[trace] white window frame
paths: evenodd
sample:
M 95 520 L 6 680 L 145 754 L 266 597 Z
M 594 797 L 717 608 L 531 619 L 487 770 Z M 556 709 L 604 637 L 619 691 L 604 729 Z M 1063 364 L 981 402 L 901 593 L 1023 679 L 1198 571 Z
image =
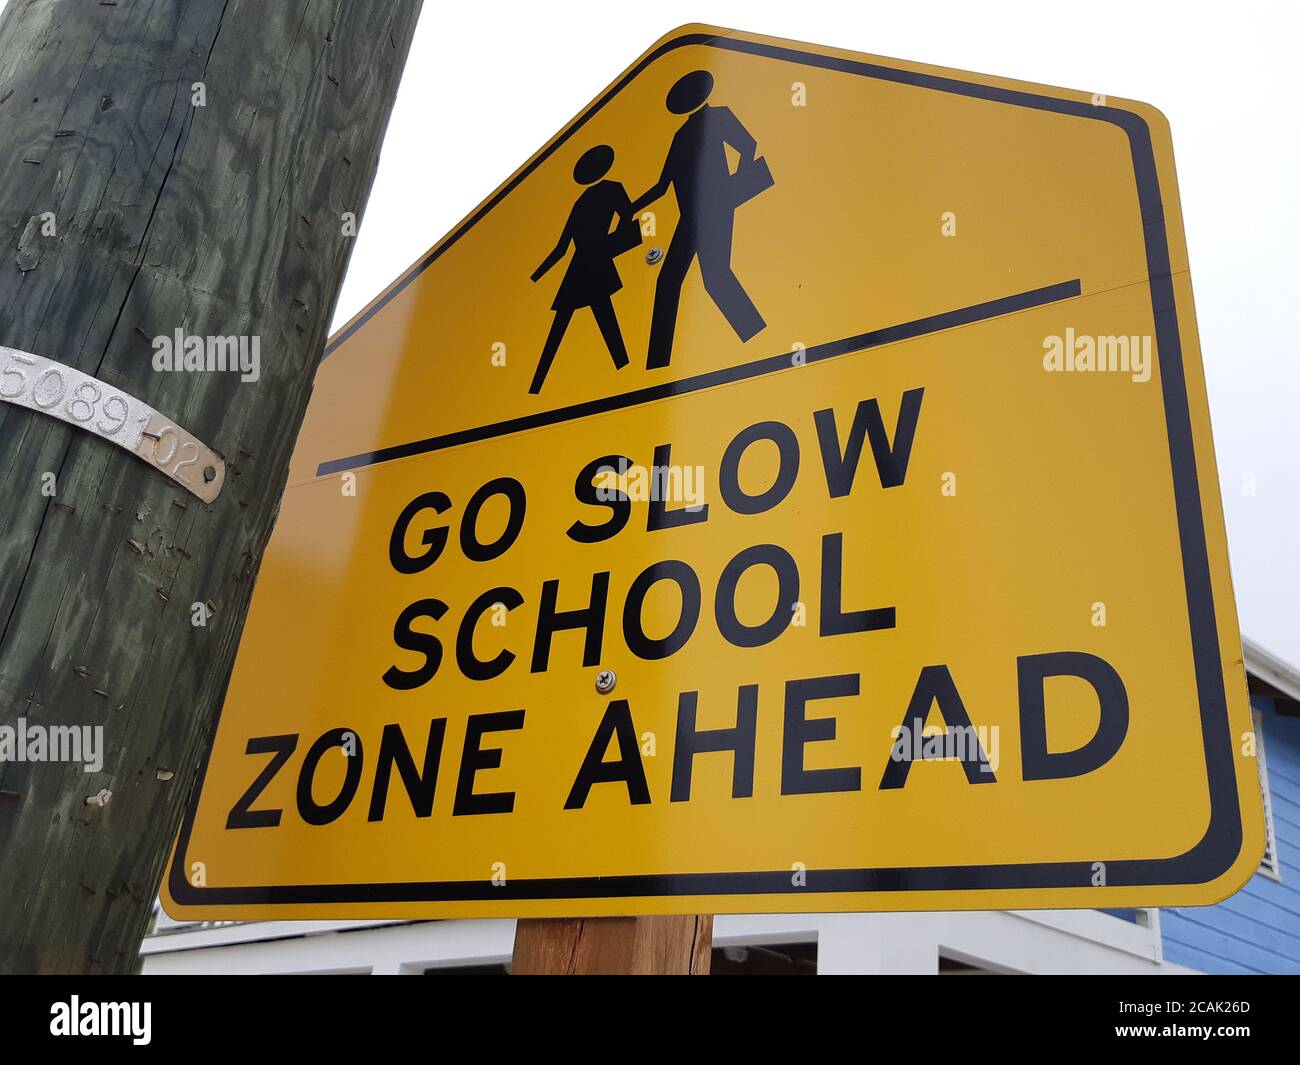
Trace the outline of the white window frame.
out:
M 1282 878 L 1272 806 L 1263 731 L 1263 716 L 1260 709 L 1252 706 L 1252 713 L 1255 736 L 1255 751 L 1261 791 L 1265 826 L 1265 849 L 1258 872 L 1281 883 Z

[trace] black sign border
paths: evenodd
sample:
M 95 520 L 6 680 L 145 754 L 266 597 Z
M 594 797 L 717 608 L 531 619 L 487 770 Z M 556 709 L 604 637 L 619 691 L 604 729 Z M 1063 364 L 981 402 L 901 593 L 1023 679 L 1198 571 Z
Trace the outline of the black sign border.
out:
M 1205 836 L 1186 853 L 1169 858 L 1105 860 L 1105 888 L 1206 884 L 1230 869 L 1241 851 L 1243 836 L 1208 554 L 1163 206 L 1149 128 L 1144 118 L 1134 112 L 804 51 L 797 48 L 693 31 L 668 40 L 648 54 L 525 167 L 329 344 L 326 354 L 334 351 L 478 222 L 649 65 L 674 49 L 694 45 L 715 47 L 809 66 L 1115 124 L 1129 137 L 1143 225 L 1188 607 L 1194 669 L 1199 697 L 1211 810 Z M 497 887 L 490 880 L 195 888 L 185 876 L 187 850 L 210 756 L 208 752 L 182 826 L 167 882 L 173 900 L 184 906 L 280 905 L 476 901 L 490 902 L 687 896 L 855 893 L 1083 888 L 1093 886 L 1094 861 L 869 869 L 809 869 L 803 886 L 794 886 L 790 869 L 776 871 L 511 879 Z

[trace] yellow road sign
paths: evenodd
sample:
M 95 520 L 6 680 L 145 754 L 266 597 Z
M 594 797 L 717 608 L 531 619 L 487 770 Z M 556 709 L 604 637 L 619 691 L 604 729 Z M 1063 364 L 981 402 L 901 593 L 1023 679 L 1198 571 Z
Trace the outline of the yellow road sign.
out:
M 1245 882 L 1263 851 L 1258 781 L 1169 131 L 1148 105 L 697 26 L 665 37 L 329 344 L 209 759 L 167 877 L 168 909 L 185 917 L 425 916 L 1174 905 L 1215 902 Z

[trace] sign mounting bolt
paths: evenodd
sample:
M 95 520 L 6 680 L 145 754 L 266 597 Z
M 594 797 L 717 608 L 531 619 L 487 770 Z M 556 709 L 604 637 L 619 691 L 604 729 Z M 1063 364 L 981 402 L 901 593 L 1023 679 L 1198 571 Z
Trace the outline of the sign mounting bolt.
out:
M 599 672 L 595 681 L 595 686 L 598 693 L 602 694 L 609 694 L 614 688 L 617 682 L 616 674 L 611 670 L 606 669 Z
M 645 261 L 647 265 L 654 265 L 660 261 L 664 255 L 663 249 L 657 246 L 653 246 L 647 251 L 645 257 Z

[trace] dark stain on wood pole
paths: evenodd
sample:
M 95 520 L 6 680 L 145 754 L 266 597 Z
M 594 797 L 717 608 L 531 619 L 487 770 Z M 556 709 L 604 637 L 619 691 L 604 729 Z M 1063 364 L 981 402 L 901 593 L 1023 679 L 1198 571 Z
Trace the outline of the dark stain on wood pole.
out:
M 0 17 L 0 253 L 0 343 L 65 362 L 154 406 L 225 456 L 229 468 L 223 494 L 208 507 L 127 452 L 52 418 L 0 402 L 0 725 L 103 726 L 104 765 L 95 773 L 76 763 L 7 762 L 0 766 L 0 969 L 19 972 L 112 972 L 132 969 L 166 855 L 230 672 L 256 570 L 271 529 L 352 239 L 342 231 L 345 211 L 360 218 L 420 5 L 419 0 L 196 0 L 15 2 Z M 260 337 L 261 380 L 245 384 L 232 372 L 156 372 L 151 340 L 179 329 L 188 335 Z M 301 632 L 253 653 L 282 656 L 291 674 L 293 640 L 308 638 L 309 618 Z M 191 623 L 196 602 L 213 608 L 203 627 Z

